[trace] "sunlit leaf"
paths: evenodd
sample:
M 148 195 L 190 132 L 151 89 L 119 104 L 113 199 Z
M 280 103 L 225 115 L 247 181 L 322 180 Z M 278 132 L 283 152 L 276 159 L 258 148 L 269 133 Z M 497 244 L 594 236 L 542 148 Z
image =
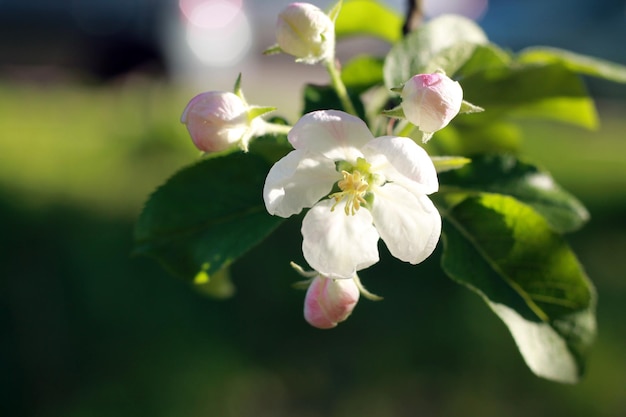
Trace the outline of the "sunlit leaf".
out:
M 415 74 L 441 69 L 449 74 L 453 73 L 471 56 L 473 44 L 486 44 L 488 40 L 481 28 L 469 19 L 454 15 L 443 15 L 428 22 L 409 34 L 402 40 L 394 45 L 385 60 L 384 71 L 384 78 L 387 89 L 400 86 Z M 434 64 L 430 64 L 433 58 L 446 49 L 449 51 L 448 55 Z M 457 49 L 451 48 L 458 44 L 462 45 Z
M 394 43 L 401 38 L 403 21 L 400 15 L 380 2 L 373 0 L 353 0 L 349 1 L 344 1 L 341 11 L 335 23 L 335 31 L 337 39 L 351 36 L 362 35 L 372 36 L 389 42 Z
M 476 73 L 501 68 L 505 68 L 510 66 L 513 59 L 511 55 L 493 43 L 488 43 L 486 44 L 474 44 L 472 50 L 472 54 L 463 64 L 456 73 L 448 75 L 464 78 Z
M 566 66 L 571 71 L 586 75 L 597 77 L 616 82 L 622 83 L 626 83 L 626 66 L 601 59 L 556 48 L 546 47 L 531 47 L 521 51 L 518 56 L 518 61 L 525 64 L 534 63 L 539 63 L 543 64 L 550 63 L 560 63 Z
M 464 98 L 473 103 L 484 108 L 486 112 L 464 119 L 469 123 L 487 123 L 489 119 L 507 116 L 529 117 L 561 121 L 589 128 L 595 128 L 598 122 L 596 109 L 580 77 L 561 64 L 547 64 L 543 65 L 513 66 L 506 68 L 500 68 L 476 73 L 463 79 L 461 83 L 464 91 Z
M 359 93 L 364 91 L 375 85 L 382 83 L 382 75 L 383 61 L 382 59 L 369 56 L 359 56 L 354 58 L 344 65 L 341 74 L 342 79 L 347 88 Z
M 481 117 L 490 110 L 484 111 L 486 112 L 467 115 L 458 115 L 449 126 L 435 133 L 434 139 L 426 144 L 431 154 L 448 155 L 463 155 L 472 157 L 486 153 L 516 153 L 520 150 L 521 132 L 518 126 L 506 120 L 500 119 L 488 120 L 488 123 L 458 123 L 460 119 L 466 118 L 470 120 L 475 117 Z
M 486 156 L 472 157 L 472 162 L 462 169 L 440 175 L 440 180 L 442 191 L 481 192 L 502 194 L 512 196 L 530 206 L 547 220 L 552 228 L 559 232 L 565 232 L 578 229 L 588 220 L 589 214 L 583 205 L 572 195 L 561 188 L 548 173 L 530 164 L 520 161 L 511 155 L 498 155 Z
M 570 383 L 576 382 L 584 372 L 586 356 L 595 336 L 595 292 L 577 259 L 561 236 L 552 230 L 543 218 L 530 207 L 510 197 L 496 194 L 484 194 L 467 198 L 447 211 L 444 222 L 444 253 L 442 261 L 443 268 L 451 278 L 478 293 L 509 329 L 526 363 L 536 375 L 556 381 Z

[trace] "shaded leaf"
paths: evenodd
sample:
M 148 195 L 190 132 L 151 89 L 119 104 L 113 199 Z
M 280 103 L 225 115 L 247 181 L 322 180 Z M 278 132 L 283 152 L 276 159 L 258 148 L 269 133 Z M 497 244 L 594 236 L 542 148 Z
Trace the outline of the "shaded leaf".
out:
M 319 110 L 338 109 L 342 109 L 343 107 L 336 92 L 332 86 L 324 86 L 309 84 L 307 84 L 304 89 L 304 99 L 303 114 Z M 358 114 L 360 118 L 365 118 L 365 112 L 362 101 L 360 99 L 353 91 L 349 91 L 349 94 Z
M 497 193 L 511 196 L 530 206 L 547 220 L 551 227 L 558 232 L 565 232 L 579 229 L 589 218 L 589 213 L 581 203 L 572 195 L 555 183 L 550 174 L 532 165 L 520 161 L 511 155 L 498 155 L 486 156 L 472 157 L 472 162 L 461 169 L 441 175 L 440 180 L 442 191 L 456 191 L 478 193 Z
M 551 230 L 544 219 L 527 206 L 511 197 L 494 194 L 485 194 L 465 199 L 447 212 L 444 222 L 444 253 L 441 265 L 451 278 L 478 293 L 509 329 L 526 363 L 536 375 L 559 382 L 575 383 L 584 372 L 586 356 L 595 336 L 595 292 L 577 259 L 561 236 Z
M 270 168 L 270 164 L 258 156 L 238 152 L 221 157 L 203 160 L 177 173 L 151 195 L 136 225 L 135 232 L 135 253 L 155 258 L 174 274 L 188 281 L 196 280 L 199 273 L 205 273 L 209 281 L 212 275 L 230 264 L 263 239 L 282 222 L 282 218 L 271 216 L 266 212 L 262 197 L 262 191 L 265 177 Z

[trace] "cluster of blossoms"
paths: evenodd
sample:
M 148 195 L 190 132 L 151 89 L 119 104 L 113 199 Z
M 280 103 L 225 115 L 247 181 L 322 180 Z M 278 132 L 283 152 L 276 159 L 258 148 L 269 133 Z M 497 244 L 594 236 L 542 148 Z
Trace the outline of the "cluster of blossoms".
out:
M 381 238 L 393 256 L 411 264 L 420 263 L 433 252 L 441 235 L 441 216 L 428 196 L 438 190 L 437 172 L 429 154 L 411 138 L 399 136 L 374 137 L 365 122 L 354 115 L 339 110 L 322 110 L 306 114 L 288 131 L 288 139 L 294 150 L 278 161 L 268 173 L 263 192 L 265 206 L 270 214 L 286 218 L 308 209 L 302 224 L 302 249 L 305 260 L 315 270 L 310 273 L 297 269 L 309 278 L 304 311 L 306 320 L 317 328 L 332 328 L 350 315 L 361 294 L 370 298 L 376 298 L 362 287 L 357 272 L 379 262 L 378 242 Z M 240 92 L 206 92 L 192 99 L 182 116 L 196 147 L 205 152 L 215 152 L 238 146 L 245 151 L 251 138 L 266 133 L 284 133 L 285 126 L 278 127 L 262 120 L 261 116 L 273 109 L 248 105 Z M 294 55 L 298 61 L 310 64 L 319 62 L 334 65 L 334 19 L 313 5 L 294 2 L 279 15 L 276 35 L 278 43 L 273 49 Z M 459 112 L 462 101 L 462 88 L 443 73 L 417 74 L 405 83 L 401 92 L 403 117 L 422 131 L 424 141 L 449 123 Z

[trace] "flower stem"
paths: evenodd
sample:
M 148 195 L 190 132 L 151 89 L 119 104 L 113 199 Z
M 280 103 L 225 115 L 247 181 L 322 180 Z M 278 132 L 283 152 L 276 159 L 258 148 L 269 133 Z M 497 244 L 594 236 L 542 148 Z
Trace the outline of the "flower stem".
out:
M 263 132 L 266 134 L 288 134 L 292 127 L 291 125 L 286 125 L 274 123 L 266 122 L 264 122 L 263 128 Z
M 332 85 L 340 100 L 345 111 L 354 115 L 358 116 L 355 108 L 352 102 L 349 97 L 347 90 L 341 78 L 340 71 L 332 60 L 327 60 L 325 63 L 326 68 L 331 78 Z

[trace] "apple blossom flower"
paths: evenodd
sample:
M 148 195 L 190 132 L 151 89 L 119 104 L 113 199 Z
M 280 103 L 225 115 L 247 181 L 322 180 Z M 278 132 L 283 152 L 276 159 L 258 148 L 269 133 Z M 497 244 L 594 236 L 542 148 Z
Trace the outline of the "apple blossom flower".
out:
M 386 136 L 375 138 L 361 119 L 343 112 L 334 110 L 323 110 L 305 114 L 289 132 L 288 139 L 294 149 L 271 168 L 267 176 L 263 192 L 266 208 L 270 214 L 287 218 L 310 207 L 304 218 L 301 230 L 303 237 L 303 254 L 308 264 L 322 275 L 331 278 L 352 278 L 357 271 L 371 266 L 379 260 L 377 242 L 381 237 L 392 255 L 403 261 L 416 264 L 428 257 L 435 248 L 441 233 L 441 216 L 427 195 L 439 190 L 435 167 L 426 152 L 412 140 L 404 137 Z
M 306 292 L 304 307 L 304 316 L 306 321 L 313 326 L 322 329 L 329 329 L 337 326 L 337 324 L 347 319 L 358 302 L 360 294 L 359 288 L 354 279 L 334 279 L 325 277 L 321 275 L 317 275 L 312 280 Z
M 235 93 L 219 91 L 209 91 L 195 96 L 187 105 L 181 117 L 181 122 L 185 124 L 195 146 L 200 150 L 206 152 L 217 152 L 225 150 L 236 144 L 243 150 L 247 152 L 250 139 L 254 136 L 258 136 L 268 133 L 286 133 L 287 127 L 265 122 L 260 116 L 276 109 L 271 107 L 252 106 L 248 105 L 241 91 L 238 78 L 235 88 Z
M 247 144 L 254 130 L 252 124 L 248 119 L 248 105 L 238 96 L 232 92 L 212 91 L 198 94 L 187 104 L 180 121 L 185 124 L 195 146 L 200 150 L 206 152 L 216 152 L 224 150 L 237 143 L 243 148 L 247 149 Z
M 443 128 L 459 113 L 463 99 L 463 92 L 459 83 L 440 72 L 429 74 L 419 74 L 414 76 L 406 82 L 402 89 L 401 96 L 402 100 L 401 105 L 405 118 L 425 133 L 423 139 L 425 143 L 431 137 L 433 133 Z
M 373 301 L 379 301 L 383 298 L 370 292 L 364 287 L 356 274 L 350 279 L 335 279 L 326 277 L 315 271 L 307 271 L 292 261 L 291 266 L 301 275 L 307 279 L 295 285 L 302 288 L 305 284 L 307 289 L 304 306 L 304 316 L 306 321 L 313 326 L 322 329 L 334 328 L 339 323 L 346 320 L 351 314 L 361 295 Z
M 328 61 L 333 59 L 335 46 L 334 21 L 323 11 L 316 6 L 308 3 L 291 3 L 279 14 L 276 27 L 276 39 L 280 50 L 296 57 L 298 61 L 308 64 L 314 64 L 321 61 Z

